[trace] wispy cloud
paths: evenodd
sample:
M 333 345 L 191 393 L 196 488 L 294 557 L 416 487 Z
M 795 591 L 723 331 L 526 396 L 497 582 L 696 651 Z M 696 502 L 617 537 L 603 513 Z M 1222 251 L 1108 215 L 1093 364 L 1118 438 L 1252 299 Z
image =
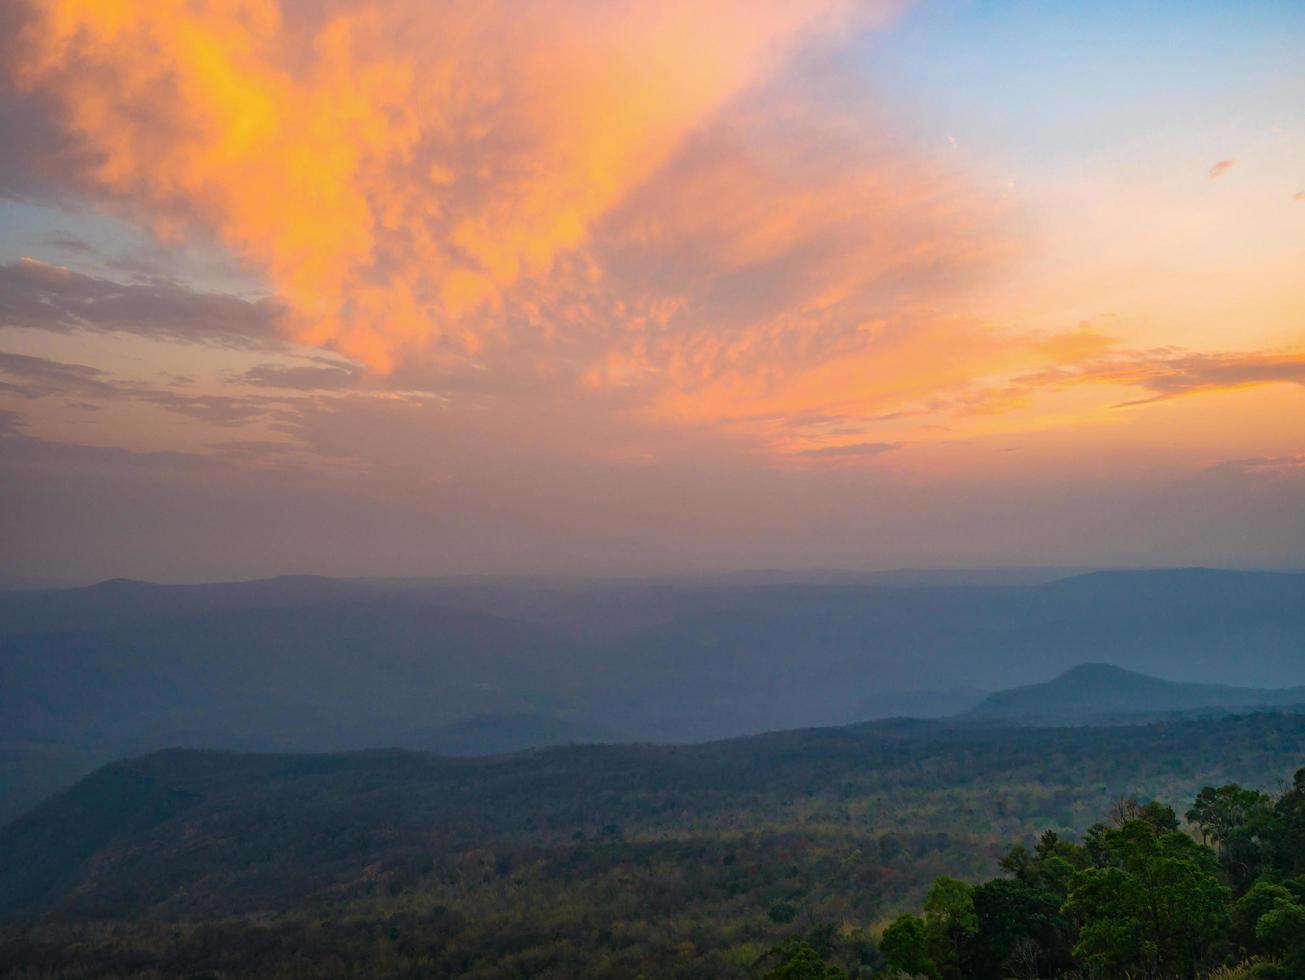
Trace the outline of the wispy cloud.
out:
M 1209 168 L 1208 175 L 1210 179 L 1216 179 L 1225 175 L 1233 168 L 1236 162 L 1234 159 L 1224 159 L 1216 162 Z
M 20 413 L 10 410 L 0 409 L 0 436 L 17 436 L 25 423 Z
M 1102 376 L 1150 390 L 1152 397 L 1121 403 L 1120 408 L 1204 392 L 1239 389 L 1277 383 L 1305 384 L 1305 353 L 1276 354 L 1252 352 L 1222 353 L 1193 353 L 1166 349 L 1145 353 L 1130 362 L 1103 365 L 1098 368 L 1088 367 L 1086 373 L 1100 371 Z
M 237 383 L 260 387 L 312 391 L 338 390 L 348 387 L 357 381 L 359 374 L 358 370 L 345 366 L 331 366 L 262 364 L 237 374 L 233 379 Z
M 0 352 L 0 390 L 7 390 L 29 399 L 58 395 L 103 396 L 115 397 L 121 392 L 104 372 L 91 366 L 58 362 L 43 358 L 8 352 Z
M 55 398 L 92 399 L 82 407 L 94 408 L 102 402 L 127 400 L 159 407 L 170 412 L 221 426 L 239 426 L 269 415 L 281 404 L 275 400 L 257 399 L 191 391 L 184 386 L 162 386 L 118 379 L 95 367 L 0 351 L 0 391 L 10 391 L 28 399 Z
M 1148 392 L 1146 396 L 1112 403 L 1114 408 L 1130 408 L 1196 394 L 1247 389 L 1274 384 L 1305 385 L 1305 351 L 1262 352 L 1258 351 L 1197 352 L 1174 347 L 1135 350 L 1112 349 L 1100 354 L 1086 351 L 1082 357 L 1070 357 L 1050 367 L 1017 375 L 1000 386 L 976 386 L 956 396 L 951 404 L 963 412 L 996 413 L 1025 404 L 1033 394 L 1068 390 L 1082 387 L 1133 388 Z
M 901 448 L 901 443 L 893 442 L 861 442 L 846 444 L 838 444 L 800 451 L 794 455 L 812 458 L 842 458 L 878 456 Z
M 96 250 L 92 245 L 77 236 L 64 233 L 57 233 L 44 236 L 41 240 L 44 245 L 77 255 L 86 255 L 93 254 Z
M 0 325 L 62 331 L 81 330 L 126 332 L 170 340 L 238 347 L 279 346 L 277 327 L 283 309 L 272 300 L 252 301 L 231 294 L 201 291 L 166 279 L 154 278 L 120 282 L 83 274 L 61 266 L 26 258 L 0 265 Z
M 275 406 L 266 401 L 216 394 L 194 394 L 166 389 L 148 389 L 137 386 L 130 389 L 130 396 L 136 400 L 156 405 L 170 412 L 211 424 L 226 427 L 239 427 L 268 416 Z
M 1305 473 L 1305 452 L 1291 455 L 1267 457 L 1255 457 L 1227 460 L 1210 467 L 1207 472 L 1214 475 L 1275 475 Z

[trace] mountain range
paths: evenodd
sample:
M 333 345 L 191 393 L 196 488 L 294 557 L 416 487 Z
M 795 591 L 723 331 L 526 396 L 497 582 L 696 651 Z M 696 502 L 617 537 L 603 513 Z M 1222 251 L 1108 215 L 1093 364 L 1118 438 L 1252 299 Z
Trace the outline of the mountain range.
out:
M 1100 669 L 1071 677 L 1072 684 L 985 697 L 985 693 L 1046 681 L 1085 663 L 1109 662 L 1117 667 L 1194 684 L 1277 688 L 1305 684 L 1305 574 L 1187 570 L 1100 572 L 1046 580 L 1030 573 L 951 580 L 929 575 L 779 581 L 770 576 L 658 582 L 547 580 L 347 580 L 302 577 L 184 587 L 115 580 L 84 588 L 0 593 L 0 819 L 11 818 L 101 763 L 169 747 L 249 751 L 332 752 L 380 747 L 472 754 L 578 741 L 684 742 L 906 715 L 939 717 L 974 710 L 969 720 L 1074 723 L 1131 714 L 1290 703 L 1296 694 L 1141 690 L 1106 701 Z M 1059 697 L 1052 711 L 1037 703 Z

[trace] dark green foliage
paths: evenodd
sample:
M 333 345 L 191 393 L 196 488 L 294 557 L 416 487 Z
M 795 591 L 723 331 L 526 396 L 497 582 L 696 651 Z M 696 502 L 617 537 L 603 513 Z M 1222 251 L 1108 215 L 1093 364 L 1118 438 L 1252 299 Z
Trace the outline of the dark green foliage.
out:
M 793 905 L 786 903 L 778 903 L 771 906 L 767 913 L 772 922 L 783 924 L 790 922 L 797 917 L 799 910 Z
M 880 951 L 891 968 L 913 976 L 922 976 L 937 979 L 940 975 L 938 968 L 930 956 L 928 930 L 925 921 L 915 916 L 906 915 L 898 918 L 885 929 L 879 945 Z
M 1205 839 L 1219 845 L 1217 851 L 1180 830 L 1172 809 L 1155 802 L 1140 805 L 1133 797 L 1117 801 L 1111 809 L 1117 826 L 1093 825 L 1076 845 L 1048 830 L 1032 850 L 1017 844 L 999 863 L 1009 877 L 991 880 L 968 891 L 949 878 L 939 878 L 925 903 L 926 915 L 933 911 L 930 953 L 946 974 L 959 963 L 957 975 L 983 980 L 1081 975 L 1176 980 L 1208 976 L 1222 966 L 1243 961 L 1243 965 L 1220 976 L 1266 980 L 1305 977 L 1305 880 L 1284 877 L 1300 865 L 1300 818 L 1305 770 L 1300 770 L 1291 789 L 1277 799 L 1233 784 L 1202 789 L 1188 815 Z M 940 943 L 942 921 L 966 924 L 950 933 L 960 942 Z M 961 910 L 945 921 L 938 909 Z M 907 936 L 910 917 L 903 917 L 902 935 Z M 1252 871 L 1261 876 L 1243 888 Z
M 1305 874 L 1305 768 L 1296 772 L 1293 787 L 1279 799 L 1274 808 L 1274 814 L 1276 831 L 1269 845 L 1270 862 L 1277 872 L 1293 876 Z
M 1265 952 L 1257 935 L 1257 928 L 1261 917 L 1273 909 L 1278 900 L 1295 902 L 1293 894 L 1281 885 L 1265 881 L 1256 883 L 1250 890 L 1233 904 L 1230 911 L 1230 936 L 1234 943 L 1249 953 Z
M 1227 888 L 1216 879 L 1213 862 L 1191 838 L 1178 832 L 1158 833 L 1151 824 L 1138 819 L 1106 834 L 1104 844 L 1107 864 L 1075 873 L 1064 909 L 1080 923 L 1079 940 L 1074 949 L 1075 957 L 1089 965 L 1100 965 L 1121 975 L 1130 973 L 1150 978 L 1195 976 L 1199 969 L 1216 964 L 1225 952 L 1222 941 L 1227 929 Z
M 930 957 L 944 980 L 963 977 L 962 962 L 965 948 L 978 930 L 971 885 L 957 879 L 945 876 L 935 880 L 927 894 L 924 907 Z
M 1261 948 L 1270 955 L 1278 957 L 1284 965 L 1296 971 L 1298 976 L 1305 972 L 1305 908 L 1289 899 L 1278 898 L 1272 907 L 1259 918 L 1256 925 L 1256 939 Z
M 1178 817 L 1172 807 L 1162 804 L 1157 801 L 1152 801 L 1142 806 L 1138 814 L 1139 819 L 1149 824 L 1159 832 L 1173 832 L 1179 829 Z
M 1009 976 L 1019 976 L 1009 961 L 1013 951 L 1020 950 L 1027 959 L 1032 954 L 1033 970 L 1028 974 L 1036 977 L 1057 975 L 1070 967 L 1072 949 L 1076 936 L 1074 923 L 1060 911 L 1065 897 L 1024 881 L 998 878 L 975 887 L 973 897 L 976 916 L 976 933 L 967 947 L 965 961 L 970 974 L 976 980 L 996 980 Z
M 1267 794 L 1233 785 L 1226 785 L 1218 788 L 1207 787 L 1203 789 L 1186 815 L 1188 820 L 1199 827 L 1203 838 L 1216 845 L 1221 863 L 1227 870 L 1230 882 L 1235 889 L 1242 890 L 1255 880 L 1271 857 L 1265 850 L 1271 824 L 1274 819 L 1272 801 Z
M 847 973 L 840 968 L 827 964 L 818 952 L 806 940 L 798 939 L 790 942 L 780 953 L 781 961 L 776 967 L 765 974 L 765 980 L 847 980 Z

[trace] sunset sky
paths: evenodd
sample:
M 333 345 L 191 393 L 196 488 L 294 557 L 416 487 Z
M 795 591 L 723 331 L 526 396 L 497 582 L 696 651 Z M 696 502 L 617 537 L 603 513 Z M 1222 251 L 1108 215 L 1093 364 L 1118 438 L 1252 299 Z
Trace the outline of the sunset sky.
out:
M 1305 3 L 889 1 L 477 0 L 0 0 L 0 574 L 70 583 L 117 575 L 176 581 L 278 574 L 656 573 L 758 568 L 1174 565 L 1305 567 Z

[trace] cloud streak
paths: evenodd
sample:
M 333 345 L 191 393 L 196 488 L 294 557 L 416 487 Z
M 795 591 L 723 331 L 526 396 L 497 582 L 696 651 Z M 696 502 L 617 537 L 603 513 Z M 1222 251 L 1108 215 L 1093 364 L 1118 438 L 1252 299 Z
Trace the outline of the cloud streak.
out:
M 1174 347 L 1135 351 L 1119 351 L 1019 377 L 1012 386 L 1014 390 L 1060 389 L 1082 385 L 1113 385 L 1140 388 L 1152 393 L 1147 397 L 1120 402 L 1114 407 L 1125 408 L 1202 393 L 1237 390 L 1281 383 L 1305 385 L 1305 352 L 1193 352 Z
M 873 457 L 901 448 L 901 444 L 893 442 L 859 442 L 847 444 L 838 444 L 801 451 L 795 455 L 818 459 Z
M 224 293 L 206 292 L 158 276 L 125 283 L 83 274 L 61 266 L 26 258 L 0 265 L 0 326 L 62 331 L 84 330 L 131 333 L 167 340 L 245 348 L 281 345 L 277 326 L 284 310 L 272 300 L 250 300 Z
M 1305 452 L 1290 455 L 1270 457 L 1255 457 L 1227 460 L 1210 467 L 1206 472 L 1212 475 L 1256 476 L 1268 476 L 1273 477 L 1296 474 L 1305 474 Z
M 344 389 L 353 385 L 359 377 L 359 372 L 347 366 L 332 366 L 261 364 L 247 370 L 232 378 L 237 383 L 261 388 L 288 389 L 300 391 L 331 391 Z
M 110 382 L 103 371 L 86 365 L 62 363 L 43 358 L 0 351 L 0 376 L 7 376 L 10 380 L 6 381 L 0 378 L 0 390 L 10 391 L 30 400 L 55 395 L 74 395 L 86 397 L 116 397 L 120 392 L 117 386 Z
M 260 399 L 189 391 L 183 386 L 162 387 L 135 381 L 122 381 L 95 367 L 0 351 L 0 392 L 10 392 L 26 399 L 59 398 L 82 398 L 82 407 L 93 409 L 105 402 L 128 400 L 161 408 L 169 412 L 220 426 L 240 426 L 274 413 L 282 403 L 273 399 Z

